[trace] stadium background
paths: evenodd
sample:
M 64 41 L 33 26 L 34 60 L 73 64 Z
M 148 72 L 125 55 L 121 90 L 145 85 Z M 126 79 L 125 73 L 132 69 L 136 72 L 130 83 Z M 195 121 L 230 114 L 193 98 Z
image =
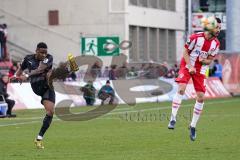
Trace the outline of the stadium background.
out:
M 166 64 L 170 68 L 175 64 L 179 63 L 182 52 L 182 47 L 188 34 L 197 31 L 201 31 L 200 19 L 204 16 L 215 15 L 222 20 L 222 30 L 219 37 L 221 44 L 221 50 L 220 61 L 223 66 L 223 83 L 230 93 L 239 92 L 239 74 L 235 71 L 239 66 L 239 58 L 238 54 L 240 49 L 237 27 L 239 23 L 238 19 L 234 19 L 234 15 L 238 13 L 238 8 L 240 4 L 236 1 L 212 0 L 197 1 L 183 0 L 106 0 L 97 1 L 95 0 L 83 1 L 72 0 L 70 4 L 65 0 L 58 1 L 54 0 L 50 2 L 44 0 L 42 1 L 35 0 L 29 1 L 25 0 L 21 1 L 13 1 L 1 0 L 0 15 L 1 15 L 0 22 L 8 24 L 7 33 L 8 31 L 7 43 L 8 53 L 10 57 L 10 61 L 19 61 L 26 55 L 34 52 L 36 43 L 40 41 L 46 42 L 49 46 L 49 51 L 54 57 L 54 62 L 56 65 L 60 62 L 65 61 L 67 53 L 71 52 L 76 56 L 82 55 L 81 44 L 82 37 L 103 37 L 112 36 L 119 37 L 120 41 L 125 40 L 130 40 L 133 44 L 131 50 L 121 50 L 120 52 L 127 56 L 127 62 L 131 63 L 138 62 L 143 63 L 150 62 Z M 112 56 L 100 56 L 103 63 L 103 67 L 112 65 Z

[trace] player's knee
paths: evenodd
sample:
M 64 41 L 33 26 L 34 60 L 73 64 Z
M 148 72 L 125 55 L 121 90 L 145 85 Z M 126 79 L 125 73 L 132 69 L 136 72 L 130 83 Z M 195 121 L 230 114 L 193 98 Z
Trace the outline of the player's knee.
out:
M 178 93 L 181 95 L 184 95 L 185 91 L 181 89 L 180 89 Z
M 48 110 L 47 113 L 49 116 L 53 116 L 54 114 L 54 110 Z
M 204 102 L 204 97 L 202 96 L 198 96 L 197 98 L 197 102 L 202 103 Z

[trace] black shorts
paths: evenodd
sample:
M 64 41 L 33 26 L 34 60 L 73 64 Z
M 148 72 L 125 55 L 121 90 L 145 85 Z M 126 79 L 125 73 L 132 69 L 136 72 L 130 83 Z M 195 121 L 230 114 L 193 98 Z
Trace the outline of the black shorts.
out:
M 42 105 L 44 100 L 48 100 L 54 103 L 55 103 L 55 91 L 49 88 L 48 84 L 47 86 L 47 81 L 43 80 L 42 81 L 34 82 L 36 83 L 31 83 L 31 86 L 33 91 L 36 95 L 41 96 L 42 100 L 41 98 L 41 103 Z

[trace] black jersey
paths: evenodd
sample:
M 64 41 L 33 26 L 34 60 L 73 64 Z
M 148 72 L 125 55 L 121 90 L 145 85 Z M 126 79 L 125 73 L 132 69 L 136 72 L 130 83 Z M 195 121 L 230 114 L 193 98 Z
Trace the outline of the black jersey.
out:
M 31 54 L 33 55 L 27 55 L 24 59 L 21 65 L 21 69 L 23 70 L 28 69 L 30 79 L 30 83 L 34 83 L 39 81 L 46 80 L 46 75 L 48 72 L 52 67 L 53 63 L 53 59 L 52 55 L 48 54 L 44 60 L 40 61 L 35 58 L 35 54 Z
M 38 95 L 42 97 L 41 103 L 43 104 L 43 101 L 46 100 L 53 101 L 51 102 L 55 103 L 55 92 L 49 88 L 46 78 L 46 75 L 51 68 L 52 68 L 53 62 L 53 58 L 51 55 L 47 54 L 46 58 L 42 61 L 40 61 L 36 59 L 34 54 L 30 55 L 27 55 L 24 59 L 21 65 L 21 69 L 23 70 L 28 69 L 29 73 L 30 81 L 33 92 Z

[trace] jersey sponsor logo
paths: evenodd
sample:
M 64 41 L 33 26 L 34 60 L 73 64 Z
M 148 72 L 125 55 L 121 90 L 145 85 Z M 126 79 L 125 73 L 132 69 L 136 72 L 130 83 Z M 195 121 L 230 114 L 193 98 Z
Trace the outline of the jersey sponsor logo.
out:
M 207 58 L 208 56 L 208 52 L 196 50 L 196 54 L 202 58 Z

